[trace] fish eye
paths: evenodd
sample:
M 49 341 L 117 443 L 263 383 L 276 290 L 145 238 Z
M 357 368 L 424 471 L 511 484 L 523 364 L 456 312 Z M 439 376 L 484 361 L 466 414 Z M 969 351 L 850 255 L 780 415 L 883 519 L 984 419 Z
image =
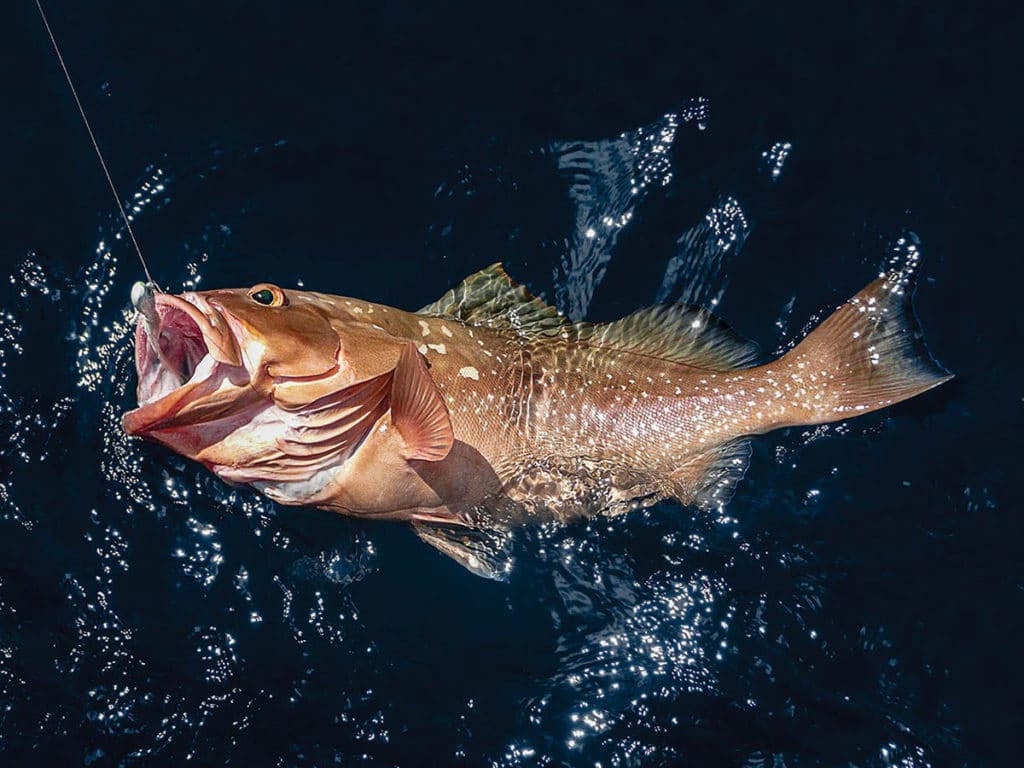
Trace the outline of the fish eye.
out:
M 263 306 L 278 307 L 283 306 L 287 304 L 287 299 L 282 289 L 270 284 L 260 284 L 249 290 L 249 296 L 253 301 Z

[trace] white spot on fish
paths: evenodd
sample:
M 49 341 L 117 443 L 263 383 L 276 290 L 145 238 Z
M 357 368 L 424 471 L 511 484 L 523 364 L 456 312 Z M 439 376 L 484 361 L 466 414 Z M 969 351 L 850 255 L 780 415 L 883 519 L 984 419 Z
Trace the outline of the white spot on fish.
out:
M 440 344 L 428 344 L 427 347 L 432 350 L 437 352 L 440 354 L 446 354 L 446 347 L 444 343 Z
M 426 355 L 427 351 L 427 346 L 422 344 L 418 346 L 418 350 L 422 355 Z
M 465 378 L 469 378 L 475 380 L 479 380 L 480 376 L 479 371 L 475 367 L 467 366 L 460 369 L 459 375 Z
M 426 336 L 430 335 L 430 329 L 428 325 L 425 321 L 421 320 L 420 319 L 419 324 L 422 330 L 422 336 Z
M 453 334 L 447 326 L 442 325 L 441 328 L 442 333 L 446 336 L 450 338 L 453 337 Z

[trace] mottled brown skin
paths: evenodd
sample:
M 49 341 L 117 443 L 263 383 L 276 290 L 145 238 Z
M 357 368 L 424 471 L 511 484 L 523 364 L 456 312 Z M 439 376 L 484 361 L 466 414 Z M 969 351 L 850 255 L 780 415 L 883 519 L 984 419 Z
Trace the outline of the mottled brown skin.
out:
M 457 441 L 466 445 L 466 456 L 453 456 L 451 461 L 417 466 L 417 473 L 432 480 L 431 486 L 446 489 L 438 499 L 421 497 L 421 507 L 463 509 L 482 501 L 488 495 L 502 490 L 522 501 L 543 505 L 573 493 L 562 486 L 577 461 L 598 467 L 594 475 L 610 483 L 605 505 L 651 494 L 673 495 L 687 482 L 687 463 L 694 456 L 740 435 L 770 430 L 769 418 L 757 418 L 745 407 L 732 408 L 727 399 L 746 389 L 742 383 L 762 379 L 767 373 L 758 369 L 734 375 L 710 372 L 633 353 L 580 344 L 559 337 L 525 340 L 513 334 L 361 303 L 387 319 L 382 325 L 394 336 L 415 342 L 429 360 L 431 375 L 444 395 Z M 355 457 L 366 485 L 380 485 L 380 455 L 389 452 L 376 444 L 388 439 L 374 435 L 368 442 L 366 455 Z M 466 484 L 466 478 L 479 479 L 480 483 Z
M 715 484 L 743 471 L 735 440 L 789 425 L 824 423 L 875 410 L 933 387 L 946 378 L 920 350 L 902 271 L 883 275 L 846 304 L 787 355 L 767 365 L 747 367 L 741 343 L 706 325 L 715 321 L 706 314 L 671 306 L 602 326 L 566 323 L 493 267 L 467 281 L 466 296 L 482 287 L 509 303 L 467 310 L 468 300 L 413 313 L 360 300 L 266 286 L 155 298 L 156 309 L 143 311 L 136 338 L 142 407 L 125 415 L 125 428 L 200 461 L 229 482 L 249 484 L 285 504 L 307 504 L 359 516 L 481 526 L 488 510 L 509 509 L 564 518 L 580 514 L 613 513 L 670 496 L 687 503 L 713 501 Z M 519 307 L 542 314 L 543 322 L 517 325 Z M 197 366 L 208 378 L 177 386 Z M 272 296 L 275 306 L 264 306 L 253 298 Z

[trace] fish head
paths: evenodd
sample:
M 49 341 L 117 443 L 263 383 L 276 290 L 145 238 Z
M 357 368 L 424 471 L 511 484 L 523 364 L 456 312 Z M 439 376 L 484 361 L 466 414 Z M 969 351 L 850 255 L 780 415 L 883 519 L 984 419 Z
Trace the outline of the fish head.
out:
M 276 451 L 283 433 L 316 401 L 393 370 L 403 345 L 378 326 L 356 321 L 338 306 L 345 300 L 317 293 L 284 289 L 264 282 L 250 288 L 165 294 L 138 283 L 131 296 L 138 313 L 135 335 L 138 407 L 126 413 L 121 421 L 126 432 L 163 443 L 182 455 L 213 465 L 239 467 L 255 456 L 264 458 Z
M 139 407 L 124 414 L 123 425 L 128 433 L 145 437 L 160 433 L 184 433 L 230 417 L 243 420 L 259 402 L 273 402 L 276 387 L 294 381 L 308 385 L 327 378 L 336 378 L 341 371 L 339 336 L 331 326 L 330 315 L 311 293 L 285 291 L 267 283 L 248 288 L 167 294 L 137 283 L 132 297 L 138 313 L 135 335 L 135 360 L 138 377 L 137 392 Z
M 345 306 L 354 303 L 344 298 L 307 291 L 285 290 L 267 282 L 246 289 L 217 290 L 195 295 L 194 300 L 206 305 L 225 322 L 253 389 L 279 407 L 291 411 L 300 410 L 321 397 L 392 371 L 404 344 L 380 326 L 361 319 Z

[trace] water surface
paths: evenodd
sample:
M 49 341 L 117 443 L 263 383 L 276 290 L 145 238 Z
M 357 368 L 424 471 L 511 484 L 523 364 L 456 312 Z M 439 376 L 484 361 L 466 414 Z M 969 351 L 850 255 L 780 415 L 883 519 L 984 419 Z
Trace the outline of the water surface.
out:
M 609 320 L 656 301 L 681 300 L 711 307 L 770 356 L 785 350 L 816 320 L 868 282 L 889 259 L 923 254 L 917 305 L 931 350 L 959 379 L 914 401 L 841 425 L 779 432 L 756 440 L 750 469 L 731 502 L 714 513 L 667 503 L 617 519 L 521 530 L 511 544 L 516 564 L 507 585 L 475 578 L 398 525 L 370 524 L 308 509 L 284 508 L 219 482 L 198 466 L 121 433 L 119 416 L 135 402 L 128 289 L 141 275 L 46 41 L 30 11 L 18 16 L 4 156 L 12 195 L 4 215 L 0 305 L 0 751 L 11 764 L 162 765 L 585 765 L 890 766 L 1005 765 L 1020 745 L 1018 649 L 1022 643 L 1019 492 L 1011 468 L 1020 452 L 1019 323 L 1008 295 L 998 225 L 969 175 L 994 166 L 998 129 L 976 121 L 974 92 L 949 90 L 975 64 L 945 37 L 951 14 L 922 19 L 903 6 L 847 19 L 833 40 L 815 37 L 816 15 L 678 12 L 671 18 L 593 9 L 502 21 L 464 10 L 285 10 L 260 4 L 82 7 L 54 2 L 49 11 L 157 279 L 170 290 L 275 282 L 416 309 L 494 260 L 572 317 Z M 958 23 L 964 46 L 978 28 Z

